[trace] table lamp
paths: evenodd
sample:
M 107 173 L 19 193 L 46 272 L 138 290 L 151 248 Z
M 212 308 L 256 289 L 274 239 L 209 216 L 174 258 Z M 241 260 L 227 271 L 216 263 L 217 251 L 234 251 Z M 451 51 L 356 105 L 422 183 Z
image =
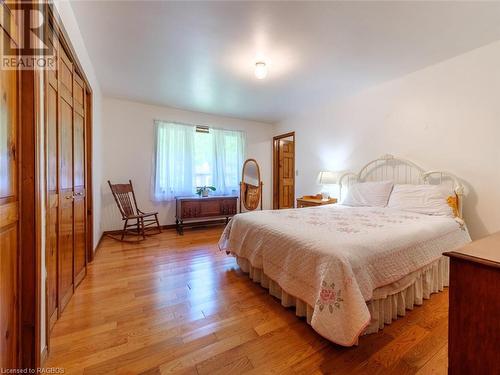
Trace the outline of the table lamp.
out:
M 330 171 L 321 171 L 319 174 L 319 184 L 324 185 L 332 185 L 337 183 L 337 179 L 336 174 Z M 321 195 L 323 200 L 328 200 L 330 196 L 329 192 L 325 191 L 322 189 Z

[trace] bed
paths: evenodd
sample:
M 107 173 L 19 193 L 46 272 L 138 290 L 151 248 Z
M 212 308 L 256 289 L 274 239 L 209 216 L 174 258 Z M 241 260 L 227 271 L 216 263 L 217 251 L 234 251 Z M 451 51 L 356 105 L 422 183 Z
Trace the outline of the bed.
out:
M 356 345 L 360 335 L 376 332 L 411 309 L 448 285 L 448 260 L 441 254 L 471 241 L 462 217 L 463 189 L 459 179 L 450 173 L 438 171 L 426 171 L 410 161 L 386 155 L 365 165 L 359 173 L 345 173 L 339 180 L 341 198 L 349 187 L 361 182 L 390 180 L 398 184 L 431 184 L 448 185 L 456 197 L 456 215 L 452 217 L 435 216 L 387 207 L 352 207 L 341 205 L 330 205 L 307 208 L 248 212 L 236 215 L 226 227 L 219 242 L 219 247 L 235 256 L 240 267 L 252 280 L 261 284 L 286 307 L 295 307 L 296 315 L 304 317 L 317 332 L 334 343 L 344 346 Z

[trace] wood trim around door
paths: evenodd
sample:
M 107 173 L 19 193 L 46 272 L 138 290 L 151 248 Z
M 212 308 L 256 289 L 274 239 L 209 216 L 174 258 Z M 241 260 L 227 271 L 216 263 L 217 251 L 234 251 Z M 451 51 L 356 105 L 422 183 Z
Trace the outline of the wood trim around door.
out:
M 92 145 L 93 134 L 92 133 L 92 126 L 93 122 L 92 113 L 93 98 L 91 89 L 86 84 L 85 101 L 85 139 L 86 157 L 85 164 L 86 174 L 85 178 L 86 204 L 86 219 L 87 252 L 87 265 L 94 260 L 93 221 L 93 190 L 92 167 L 92 160 L 93 162 L 92 154 L 93 150 Z
M 294 154 L 293 169 L 294 172 L 293 177 L 293 202 L 295 202 L 295 131 L 279 135 L 273 137 L 273 166 L 272 170 L 273 190 L 273 209 L 279 209 L 279 140 L 286 138 L 292 137 L 293 141 L 293 150 Z
M 20 197 L 19 222 L 19 295 L 20 328 L 19 345 L 19 365 L 24 368 L 37 368 L 40 362 L 40 308 L 41 254 L 41 216 L 40 185 L 38 175 L 39 170 L 38 165 L 40 148 L 37 127 L 38 116 L 37 93 L 38 86 L 36 82 L 37 78 L 34 70 L 21 70 L 20 75 L 20 120 L 19 124 L 20 130 L 20 158 L 19 162 L 20 180 L 19 193 Z

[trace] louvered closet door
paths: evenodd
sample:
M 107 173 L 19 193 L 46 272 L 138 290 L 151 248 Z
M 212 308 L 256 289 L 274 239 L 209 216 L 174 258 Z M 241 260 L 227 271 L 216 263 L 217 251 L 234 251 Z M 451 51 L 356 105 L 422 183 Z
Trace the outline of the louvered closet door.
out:
M 60 47 L 58 65 L 59 71 L 58 84 L 59 98 L 58 102 L 59 108 L 59 207 L 58 272 L 58 306 L 60 314 L 73 294 L 73 264 L 74 234 L 73 221 L 74 217 L 73 202 L 73 110 L 73 68 L 71 62 L 62 48 Z
M 45 257 L 47 277 L 46 282 L 46 294 L 47 314 L 49 326 L 51 330 L 57 319 L 58 309 L 57 286 L 58 264 L 58 235 L 59 231 L 58 224 L 59 211 L 58 178 L 58 170 L 59 166 L 58 159 L 58 70 L 48 70 L 46 73 L 46 126 L 47 168 L 47 184 L 46 253 Z M 53 51 L 57 51 L 56 45 Z
M 17 72 L 12 70 L 0 70 L 0 368 L 15 368 L 17 364 L 18 328 L 18 297 L 16 293 L 18 289 L 18 216 L 19 203 L 18 192 L 18 162 L 17 158 L 18 140 L 18 95 Z M 5 42 L 10 43 L 16 40 L 12 27 L 8 34 L 3 28 L 3 17 L 0 21 L 0 37 Z M 7 17 L 10 13 L 5 3 L 0 3 L 1 13 Z M 0 59 L 4 55 L 0 53 Z
M 86 269 L 86 201 L 85 197 L 86 193 L 85 188 L 85 123 L 84 119 L 85 113 L 85 89 L 83 80 L 76 74 L 74 74 L 73 81 L 73 148 L 74 194 L 74 279 L 75 287 L 79 284 L 85 275 Z

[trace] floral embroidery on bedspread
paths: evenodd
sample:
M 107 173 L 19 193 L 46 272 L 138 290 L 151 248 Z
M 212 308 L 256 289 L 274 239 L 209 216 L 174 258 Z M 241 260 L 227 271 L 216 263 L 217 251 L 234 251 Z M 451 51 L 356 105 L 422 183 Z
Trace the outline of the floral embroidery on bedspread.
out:
M 368 230 L 383 228 L 389 225 L 398 224 L 402 224 L 409 221 L 416 221 L 422 218 L 418 216 L 409 214 L 389 215 L 382 211 L 378 210 L 369 210 L 370 215 L 362 212 L 356 212 L 352 213 L 347 217 L 341 212 L 331 211 L 327 211 L 323 209 L 312 209 L 305 210 L 299 214 L 297 211 L 290 211 L 283 215 L 286 219 L 299 220 L 316 227 L 327 227 L 340 233 L 352 234 L 364 232 Z
M 341 289 L 335 290 L 335 283 L 332 282 L 329 286 L 325 281 L 322 281 L 322 284 L 318 300 L 317 300 L 316 304 L 321 312 L 327 307 L 330 313 L 334 313 L 334 307 L 340 309 L 343 300 L 341 296 Z

